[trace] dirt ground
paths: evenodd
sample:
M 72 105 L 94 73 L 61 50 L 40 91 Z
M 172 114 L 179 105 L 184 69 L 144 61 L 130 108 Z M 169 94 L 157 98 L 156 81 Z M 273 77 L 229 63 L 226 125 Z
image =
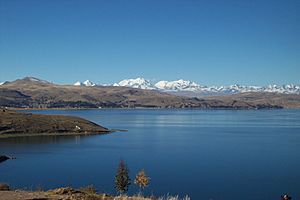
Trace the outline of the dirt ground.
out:
M 35 192 L 19 191 L 0 191 L 0 200 L 57 200 L 61 198 L 51 197 L 47 197 L 46 195 L 39 192 Z
M 37 192 L 24 191 L 20 190 L 8 191 L 0 191 L 0 200 L 126 200 L 154 200 L 150 198 L 138 197 L 119 196 L 115 197 L 104 194 L 94 194 L 82 192 L 79 192 L 75 190 L 69 191 L 69 190 L 65 188 L 62 188 L 51 191 L 43 192 L 35 191 Z

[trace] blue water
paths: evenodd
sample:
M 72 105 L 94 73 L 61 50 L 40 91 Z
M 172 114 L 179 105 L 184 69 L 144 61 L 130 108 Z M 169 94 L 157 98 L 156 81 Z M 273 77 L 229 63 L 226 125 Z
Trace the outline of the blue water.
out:
M 124 159 L 130 170 L 132 180 L 139 169 L 144 169 L 151 178 L 150 186 L 145 189 L 145 193 L 158 196 L 169 193 L 183 196 L 187 194 L 193 199 L 214 199 L 218 200 L 237 199 L 249 200 L 258 199 L 279 199 L 283 193 L 288 193 L 295 199 L 300 199 L 300 110 L 120 110 L 113 110 L 72 110 L 32 111 L 37 113 L 75 115 L 88 119 L 112 129 L 127 129 L 129 132 L 118 132 L 107 135 L 85 136 L 57 136 L 31 137 L 0 139 L 0 154 L 6 154 L 16 156 L 17 160 L 10 160 L 0 164 L 0 182 L 5 182 L 15 187 L 33 189 L 40 187 L 48 189 L 60 186 L 70 186 L 77 187 L 93 184 L 98 190 L 114 194 L 114 178 L 119 159 Z M 133 183 L 129 189 L 130 194 L 136 193 L 138 189 Z

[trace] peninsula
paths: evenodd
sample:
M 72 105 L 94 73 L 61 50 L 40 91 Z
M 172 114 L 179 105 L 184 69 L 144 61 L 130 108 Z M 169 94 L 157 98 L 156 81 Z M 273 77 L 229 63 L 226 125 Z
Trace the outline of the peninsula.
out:
M 70 135 L 74 134 L 78 135 L 85 134 L 103 134 L 111 132 L 110 130 L 97 124 L 87 120 L 77 117 L 72 116 L 52 115 L 47 115 L 27 113 L 18 112 L 2 108 L 0 111 L 0 137 L 22 136 L 41 135 Z

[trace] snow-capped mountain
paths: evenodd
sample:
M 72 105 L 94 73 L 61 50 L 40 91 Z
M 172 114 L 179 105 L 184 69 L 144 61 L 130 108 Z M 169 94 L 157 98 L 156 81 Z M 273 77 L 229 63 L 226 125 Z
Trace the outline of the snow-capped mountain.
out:
M 201 86 L 195 83 L 195 82 L 183 80 L 181 78 L 180 80 L 174 81 L 161 81 L 157 82 L 154 86 L 158 89 L 163 90 L 168 90 L 183 91 L 181 90 L 188 91 L 197 91 L 201 89 Z
M 86 86 L 95 86 L 96 84 L 89 80 L 87 80 L 82 83 Z
M 154 87 L 150 82 L 151 81 L 146 80 L 143 78 L 137 78 L 135 79 L 127 79 L 123 80 L 118 83 L 113 84 L 113 86 L 120 86 L 136 88 L 145 89 L 158 89 Z
M 72 85 L 77 86 L 96 86 L 96 84 L 89 80 L 84 81 L 83 83 L 79 81 L 76 82 Z
M 284 93 L 296 93 L 300 94 L 300 87 L 296 85 L 291 84 L 287 84 L 287 85 L 280 86 L 276 85 L 269 85 L 263 89 L 267 92 L 271 92 Z
M 72 85 L 77 86 L 83 86 L 83 83 L 79 81 L 77 81 Z
M 187 80 L 181 80 L 183 79 L 172 81 L 167 81 L 163 80 L 153 84 L 150 81 L 143 78 L 138 78 L 134 79 L 127 79 L 123 80 L 118 83 L 113 84 L 113 86 L 120 86 L 136 88 L 147 89 L 154 89 L 166 92 L 187 94 L 192 97 L 194 93 L 195 96 L 204 95 L 221 95 L 242 93 L 249 92 L 269 92 L 289 94 L 300 94 L 300 87 L 292 84 L 279 86 L 278 85 L 258 86 L 243 86 L 238 84 L 227 86 L 203 86 L 191 81 Z
M 280 86 L 276 85 L 260 86 L 248 86 L 234 85 L 228 86 L 214 87 L 215 91 L 219 92 L 223 92 L 225 94 L 246 93 L 244 92 L 271 92 L 275 93 L 294 94 L 300 94 L 300 87 L 292 84 L 288 85 L 284 85 Z
M 295 85 L 291 84 L 279 86 L 280 85 L 256 86 L 245 86 L 236 84 L 228 86 L 210 86 L 200 85 L 192 81 L 180 79 L 179 80 L 171 81 L 162 80 L 155 83 L 143 78 L 139 77 L 134 79 L 125 79 L 117 83 L 111 84 L 112 85 L 106 84 L 101 84 L 104 86 L 118 86 L 136 88 L 142 89 L 157 90 L 165 92 L 173 93 L 186 96 L 199 96 L 220 95 L 235 94 L 239 93 L 252 92 L 268 92 L 288 94 L 300 94 L 300 86 Z M 96 86 L 96 84 L 89 80 L 82 82 L 78 81 L 73 85 L 77 86 Z
M 2 85 L 6 82 L 0 82 L 0 85 Z

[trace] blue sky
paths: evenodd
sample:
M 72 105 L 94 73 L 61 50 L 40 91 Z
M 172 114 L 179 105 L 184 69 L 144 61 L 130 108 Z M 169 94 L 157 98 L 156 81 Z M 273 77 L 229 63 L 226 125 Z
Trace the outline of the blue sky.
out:
M 184 0 L 180 1 L 172 0 L 69 0 L 0 0 L 0 81 L 12 80 L 26 76 L 33 76 L 59 83 L 72 83 L 78 80 L 89 79 L 98 83 L 114 83 L 126 78 L 144 77 L 151 80 L 173 80 L 181 78 L 194 81 L 204 85 L 227 85 L 236 83 L 250 85 L 282 84 L 289 83 L 300 84 L 300 0 L 249 0 L 245 1 L 237 0 Z

